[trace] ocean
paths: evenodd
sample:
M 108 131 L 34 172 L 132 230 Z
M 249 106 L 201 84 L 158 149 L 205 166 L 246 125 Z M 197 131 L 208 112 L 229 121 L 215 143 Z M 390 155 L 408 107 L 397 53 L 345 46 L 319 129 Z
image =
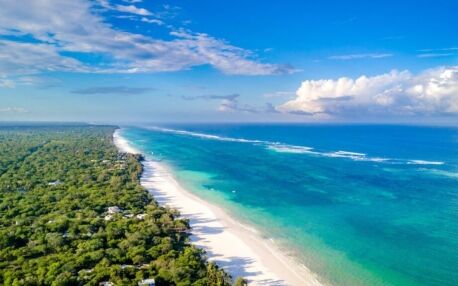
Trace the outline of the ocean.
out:
M 458 128 L 379 125 L 262 125 L 247 124 L 207 125 L 200 124 L 133 127 L 124 128 L 121 135 L 148 158 L 165 162 L 171 167 L 178 181 L 192 193 L 220 207 L 243 223 L 254 227 L 264 237 L 275 241 L 279 247 L 320 276 L 324 282 L 334 285 L 458 285 Z

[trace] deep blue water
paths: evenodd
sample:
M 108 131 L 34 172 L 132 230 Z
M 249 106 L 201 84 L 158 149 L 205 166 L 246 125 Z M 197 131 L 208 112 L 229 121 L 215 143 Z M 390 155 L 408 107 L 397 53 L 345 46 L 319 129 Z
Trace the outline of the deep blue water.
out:
M 150 158 L 162 160 L 170 164 L 179 180 L 194 193 L 221 206 L 244 222 L 253 225 L 267 237 L 275 239 L 284 249 L 290 251 L 303 263 L 321 276 L 324 281 L 339 285 L 458 285 L 458 128 L 392 126 L 266 125 L 175 125 L 156 128 L 125 128 L 122 135 Z

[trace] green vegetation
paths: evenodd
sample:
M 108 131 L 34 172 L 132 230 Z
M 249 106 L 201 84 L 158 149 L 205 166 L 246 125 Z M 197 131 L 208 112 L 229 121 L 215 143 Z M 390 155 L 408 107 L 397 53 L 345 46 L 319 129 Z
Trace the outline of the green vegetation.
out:
M 105 280 L 117 285 L 136 285 L 139 280 L 146 278 L 156 278 L 156 285 L 228 285 L 232 284 L 230 276 L 213 264 L 206 261 L 204 252 L 189 244 L 189 225 L 187 220 L 179 218 L 176 211 L 158 206 L 149 193 L 140 186 L 139 179 L 142 169 L 139 156 L 119 153 L 112 142 L 112 134 L 116 127 L 108 126 L 89 126 L 13 127 L 0 127 L 0 285 L 97 285 Z M 245 281 L 238 279 L 236 285 L 245 285 Z

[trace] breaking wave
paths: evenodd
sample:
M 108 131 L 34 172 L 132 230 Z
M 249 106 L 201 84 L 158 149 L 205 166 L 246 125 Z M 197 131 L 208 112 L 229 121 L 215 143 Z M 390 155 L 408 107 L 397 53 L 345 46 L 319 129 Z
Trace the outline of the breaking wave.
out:
M 163 132 L 196 137 L 204 139 L 230 142 L 249 143 L 263 146 L 269 150 L 281 153 L 304 154 L 335 158 L 344 158 L 356 161 L 362 161 L 397 164 L 418 165 L 442 165 L 446 162 L 438 161 L 431 161 L 415 159 L 400 159 L 377 157 L 371 157 L 364 153 L 340 150 L 332 152 L 324 152 L 316 150 L 312 147 L 286 144 L 278 142 L 259 140 L 239 138 L 228 137 L 208 134 L 183 130 L 158 127 L 150 127 L 147 129 Z

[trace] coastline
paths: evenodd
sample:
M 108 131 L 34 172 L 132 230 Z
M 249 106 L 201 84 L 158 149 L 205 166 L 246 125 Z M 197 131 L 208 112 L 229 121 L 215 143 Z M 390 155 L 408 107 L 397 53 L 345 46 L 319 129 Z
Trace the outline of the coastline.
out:
M 213 261 L 223 268 L 235 278 L 240 275 L 247 279 L 250 285 L 306 285 L 315 286 L 322 285 L 318 280 L 316 275 L 306 268 L 299 265 L 290 257 L 278 250 L 274 243 L 262 238 L 258 235 L 232 218 L 220 208 L 205 201 L 184 189 L 175 179 L 167 166 L 163 163 L 147 159 L 143 163 L 144 169 L 141 179 L 141 184 L 154 196 L 158 203 L 178 209 L 182 216 L 189 219 L 192 229 L 191 242 L 206 251 L 209 260 Z M 120 129 L 117 129 L 113 135 L 113 142 L 120 151 L 128 153 L 141 153 L 134 148 L 120 135 Z

